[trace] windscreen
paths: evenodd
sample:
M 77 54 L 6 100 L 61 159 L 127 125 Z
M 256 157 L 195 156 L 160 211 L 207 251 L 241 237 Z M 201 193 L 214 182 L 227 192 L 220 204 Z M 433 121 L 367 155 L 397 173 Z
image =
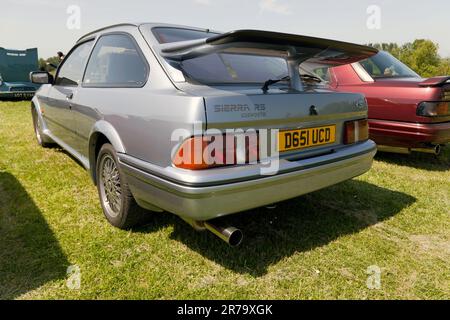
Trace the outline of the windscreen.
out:
M 205 84 L 260 84 L 265 82 L 270 79 L 281 79 L 289 75 L 287 61 L 281 57 L 260 55 L 235 52 L 231 53 L 223 52 L 219 52 L 203 56 L 182 61 L 176 67 L 180 69 L 188 80 Z M 169 28 L 160 27 L 152 29 L 153 33 L 160 43 L 166 43 L 193 40 L 208 38 L 217 35 L 217 33 L 178 28 Z
M 360 62 L 361 66 L 374 78 L 413 78 L 421 77 L 404 64 L 388 53 L 382 51 L 370 58 Z

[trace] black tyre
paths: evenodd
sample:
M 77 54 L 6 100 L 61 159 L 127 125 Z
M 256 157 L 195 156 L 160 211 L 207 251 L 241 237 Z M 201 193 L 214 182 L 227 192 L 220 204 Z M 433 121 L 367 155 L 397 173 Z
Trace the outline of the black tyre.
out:
M 125 176 L 119 167 L 116 153 L 112 145 L 108 143 L 102 146 L 97 158 L 96 173 L 97 187 L 102 208 L 106 218 L 112 225 L 121 229 L 128 229 L 144 221 L 146 213 L 142 208 L 138 206 L 131 193 Z
M 41 123 L 39 120 L 36 110 L 34 106 L 33 105 L 31 109 L 33 124 L 36 139 L 39 145 L 46 148 L 51 146 L 54 145 L 50 142 L 48 142 L 46 137 L 44 137 L 42 130 Z

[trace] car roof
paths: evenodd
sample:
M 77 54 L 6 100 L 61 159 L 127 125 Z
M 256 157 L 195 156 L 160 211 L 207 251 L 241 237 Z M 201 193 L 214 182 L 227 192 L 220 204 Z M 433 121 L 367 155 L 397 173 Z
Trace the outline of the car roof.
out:
M 78 39 L 77 43 L 82 41 L 104 31 L 106 31 L 110 29 L 116 29 L 122 27 L 134 27 L 138 28 L 145 25 L 151 28 L 158 27 L 176 28 L 180 28 L 201 31 L 223 33 L 204 28 L 194 27 L 192 26 L 180 25 L 165 23 L 153 23 L 149 22 L 143 23 L 144 22 L 136 23 L 132 23 L 128 22 L 130 23 L 124 23 L 116 24 L 104 27 L 93 31 L 86 34 L 79 39 Z

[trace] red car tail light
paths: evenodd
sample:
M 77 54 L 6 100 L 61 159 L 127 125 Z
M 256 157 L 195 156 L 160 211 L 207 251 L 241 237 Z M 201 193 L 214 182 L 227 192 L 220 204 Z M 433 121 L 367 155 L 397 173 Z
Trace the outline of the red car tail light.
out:
M 344 143 L 347 144 L 351 144 L 368 140 L 369 136 L 368 123 L 368 119 L 363 119 L 365 120 L 350 121 L 345 123 L 344 130 Z
M 173 158 L 173 164 L 177 167 L 185 169 L 194 170 L 208 169 L 211 166 L 205 160 L 203 156 L 204 151 L 208 145 L 208 142 L 203 140 L 202 135 L 197 137 L 193 137 L 188 139 L 183 142 L 179 149 L 176 153 Z
M 239 144 L 237 136 L 225 134 L 221 136 L 196 136 L 185 140 L 175 154 L 172 161 L 175 167 L 191 170 L 201 170 L 231 165 L 255 163 L 259 160 L 259 140 L 256 134 L 253 139 L 246 135 L 243 136 L 244 140 Z M 216 145 L 212 144 L 216 141 Z
M 420 103 L 417 109 L 417 115 L 419 116 L 430 117 L 435 117 L 450 116 L 450 102 L 423 102 L 421 103 Z

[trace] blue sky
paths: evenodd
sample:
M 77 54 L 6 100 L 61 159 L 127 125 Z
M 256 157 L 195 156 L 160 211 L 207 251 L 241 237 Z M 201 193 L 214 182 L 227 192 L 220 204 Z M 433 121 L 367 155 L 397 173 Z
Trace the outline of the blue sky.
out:
M 204 27 L 224 31 L 245 28 L 261 29 L 317 36 L 359 43 L 380 42 L 396 42 L 403 43 L 419 38 L 428 38 L 440 44 L 440 55 L 450 56 L 449 22 L 450 18 L 450 0 L 346 0 L 334 1 L 288 0 L 165 0 L 161 1 L 143 0 L 90 0 L 1 0 L 0 33 L 0 47 L 20 49 L 38 46 L 40 56 L 47 57 L 60 50 L 66 52 L 80 36 L 97 28 L 121 22 L 164 22 Z M 80 29 L 67 29 L 67 21 L 70 15 L 66 12 L 70 5 L 77 5 L 80 9 Z M 366 21 L 372 16 L 366 12 L 371 4 L 380 7 L 380 29 L 369 29 Z

